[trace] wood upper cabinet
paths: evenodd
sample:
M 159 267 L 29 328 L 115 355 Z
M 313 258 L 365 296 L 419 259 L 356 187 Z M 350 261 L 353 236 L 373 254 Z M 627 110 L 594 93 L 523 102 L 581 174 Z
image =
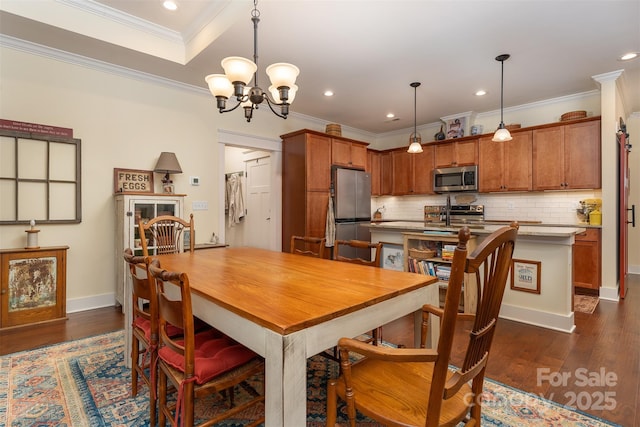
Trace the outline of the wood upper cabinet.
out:
M 306 190 L 311 191 L 329 191 L 331 183 L 331 151 L 332 147 L 331 138 L 308 133 L 306 136 L 305 158 L 306 176 Z
M 409 153 L 404 149 L 392 151 L 392 168 L 393 172 L 392 177 L 392 194 L 397 196 L 402 195 L 412 194 L 413 176 L 413 155 Z
M 601 157 L 600 120 L 591 120 L 564 125 L 542 128 L 533 130 L 533 190 L 584 189 L 590 189 L 601 188 Z
M 479 164 L 478 168 L 479 178 L 479 192 L 521 191 L 532 191 L 532 131 L 514 133 L 512 141 L 500 142 L 492 142 L 492 136 L 481 137 L 479 141 Z
M 367 150 L 367 166 L 365 170 L 371 175 L 371 196 L 377 196 L 381 195 L 381 153 L 373 150 Z
M 367 143 L 359 142 L 346 139 L 331 138 L 331 160 L 332 164 L 342 166 L 365 169 L 367 165 Z
M 478 164 L 478 139 L 476 138 L 456 141 L 434 144 L 434 168 L 453 167 Z
M 573 260 L 572 264 L 573 272 L 573 282 L 574 286 L 594 290 L 598 290 L 601 283 L 601 232 L 599 229 L 589 228 L 584 233 L 576 234 L 573 249 Z
M 433 145 L 423 145 L 423 152 L 414 154 L 408 153 L 405 148 L 392 151 L 392 167 L 393 171 L 392 182 L 392 195 L 433 194 L 433 181 L 434 149 Z
M 384 152 L 380 154 L 381 178 L 381 195 L 392 195 L 393 179 L 393 167 L 392 152 Z
M 435 194 L 433 190 L 434 148 L 434 145 L 422 145 L 423 151 L 424 152 L 413 154 L 413 194 Z

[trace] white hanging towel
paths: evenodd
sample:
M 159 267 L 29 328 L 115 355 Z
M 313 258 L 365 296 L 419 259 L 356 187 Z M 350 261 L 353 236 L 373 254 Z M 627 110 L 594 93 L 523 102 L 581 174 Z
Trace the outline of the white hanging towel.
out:
M 329 199 L 326 219 L 325 236 L 325 247 L 333 247 L 335 242 L 335 234 L 336 230 L 335 221 L 335 216 L 333 204 L 333 199 L 330 195 Z
M 226 184 L 226 206 L 228 209 L 229 223 L 229 227 L 234 227 L 241 219 L 244 215 L 244 205 L 242 191 L 242 185 L 240 176 L 236 172 L 228 176 Z

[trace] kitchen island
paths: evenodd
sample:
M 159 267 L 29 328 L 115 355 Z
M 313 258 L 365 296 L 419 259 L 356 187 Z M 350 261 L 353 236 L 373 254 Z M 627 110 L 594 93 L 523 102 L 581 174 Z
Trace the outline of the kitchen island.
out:
M 500 317 L 569 333 L 573 332 L 575 328 L 573 306 L 572 249 L 576 234 L 584 232 L 586 228 L 536 225 L 520 225 L 514 255 L 514 259 L 518 266 L 527 268 L 528 274 L 533 272 L 533 283 L 521 285 L 517 275 L 515 282 L 510 276 L 501 308 Z M 403 233 L 423 233 L 429 235 L 447 235 L 456 234 L 461 224 L 448 227 L 441 224 L 432 224 L 416 221 L 390 221 L 369 224 L 372 242 L 382 242 L 393 247 L 403 244 Z M 477 236 L 477 245 L 481 244 L 483 239 L 504 225 L 492 224 L 470 224 L 471 234 Z M 537 293 L 538 278 L 540 283 L 539 293 Z

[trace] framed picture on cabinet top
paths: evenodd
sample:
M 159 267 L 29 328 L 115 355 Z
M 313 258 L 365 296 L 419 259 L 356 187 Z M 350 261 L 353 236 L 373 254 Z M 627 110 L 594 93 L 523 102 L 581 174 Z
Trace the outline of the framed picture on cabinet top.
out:
M 456 138 L 461 138 L 465 136 L 466 117 L 461 117 L 453 119 L 447 121 L 447 139 Z

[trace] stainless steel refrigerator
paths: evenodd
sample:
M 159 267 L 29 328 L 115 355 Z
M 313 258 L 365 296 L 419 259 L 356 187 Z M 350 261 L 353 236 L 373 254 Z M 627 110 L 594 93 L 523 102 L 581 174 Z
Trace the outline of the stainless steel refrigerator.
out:
M 359 170 L 343 168 L 334 168 L 332 187 L 333 188 L 336 230 L 336 239 L 345 240 L 359 240 L 370 241 L 370 229 L 360 224 L 369 224 L 371 220 L 371 177 L 369 173 Z M 341 251 L 345 256 L 352 257 L 356 256 L 365 259 L 370 259 L 370 250 L 348 248 L 348 251 Z

